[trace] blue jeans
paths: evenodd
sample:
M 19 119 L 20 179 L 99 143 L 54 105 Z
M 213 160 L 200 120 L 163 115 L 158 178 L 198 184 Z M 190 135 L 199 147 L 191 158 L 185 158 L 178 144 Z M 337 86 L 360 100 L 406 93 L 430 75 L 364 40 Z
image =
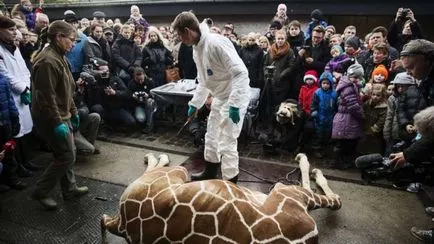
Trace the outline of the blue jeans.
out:
M 136 123 L 135 119 L 131 113 L 127 110 L 123 108 L 119 108 L 121 109 L 107 110 L 105 112 L 105 120 L 119 123 L 126 126 L 134 126 Z
M 135 107 L 134 112 L 135 119 L 136 119 L 138 123 L 142 124 L 146 122 L 146 124 L 148 127 L 153 125 L 153 115 L 155 108 L 155 104 L 154 99 L 150 98 L 148 98 L 145 104 L 142 104 Z

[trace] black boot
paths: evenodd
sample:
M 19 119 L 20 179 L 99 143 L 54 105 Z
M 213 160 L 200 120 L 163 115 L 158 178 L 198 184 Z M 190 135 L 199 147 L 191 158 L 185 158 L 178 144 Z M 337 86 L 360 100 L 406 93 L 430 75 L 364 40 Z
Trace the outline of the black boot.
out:
M 238 173 L 237 175 L 230 179 L 227 180 L 233 183 L 236 184 L 237 184 L 238 180 Z
M 220 163 L 216 163 L 206 162 L 206 167 L 204 171 L 199 173 L 193 174 L 191 176 L 191 180 L 194 181 L 206 180 L 211 179 L 215 179 L 217 175 L 217 171 L 220 165 Z

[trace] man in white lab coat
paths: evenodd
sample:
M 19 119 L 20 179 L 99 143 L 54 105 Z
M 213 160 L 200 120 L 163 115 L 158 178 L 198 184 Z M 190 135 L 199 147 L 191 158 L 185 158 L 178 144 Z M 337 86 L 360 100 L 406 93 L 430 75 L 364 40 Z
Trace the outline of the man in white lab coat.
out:
M 202 107 L 210 93 L 213 97 L 213 100 L 207 126 L 207 132 L 205 136 L 205 145 L 204 156 L 206 161 L 206 170 L 200 173 L 191 175 L 192 180 L 199 180 L 212 179 L 216 177 L 217 171 L 221 161 L 221 167 L 223 179 L 237 183 L 239 170 L 238 166 L 239 160 L 237 148 L 237 139 L 240 134 L 245 114 L 250 98 L 250 92 L 248 72 L 243 62 L 238 55 L 231 41 L 227 38 L 223 36 L 209 32 L 209 28 L 205 21 L 200 25 L 196 16 L 190 12 L 182 12 L 175 19 L 172 24 L 174 31 L 176 31 L 180 39 L 184 44 L 193 45 L 193 57 L 197 67 L 199 82 L 194 95 L 189 104 L 188 116 L 193 117 L 198 108 Z

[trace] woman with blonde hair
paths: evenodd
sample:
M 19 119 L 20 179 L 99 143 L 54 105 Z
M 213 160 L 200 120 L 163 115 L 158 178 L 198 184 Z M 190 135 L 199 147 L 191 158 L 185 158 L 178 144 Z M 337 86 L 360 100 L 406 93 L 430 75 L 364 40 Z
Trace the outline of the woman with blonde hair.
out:
M 152 77 L 155 86 L 162 86 L 165 82 L 165 71 L 167 67 L 173 65 L 173 57 L 160 32 L 156 27 L 150 25 L 147 35 L 145 46 L 142 51 L 143 61 L 142 66 L 149 76 Z
M 259 47 L 263 50 L 265 56 L 266 53 L 267 54 L 270 44 L 270 43 L 267 37 L 262 35 L 258 39 L 258 43 Z

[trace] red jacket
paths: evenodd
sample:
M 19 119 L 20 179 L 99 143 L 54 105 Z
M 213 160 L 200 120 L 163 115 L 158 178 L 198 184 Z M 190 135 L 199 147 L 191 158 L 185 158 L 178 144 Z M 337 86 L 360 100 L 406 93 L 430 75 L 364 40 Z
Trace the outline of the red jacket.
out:
M 304 112 L 308 115 L 310 115 L 311 104 L 314 96 L 315 91 L 319 88 L 318 87 L 316 84 L 309 86 L 306 84 L 305 84 L 301 87 L 299 95 L 299 103 Z

